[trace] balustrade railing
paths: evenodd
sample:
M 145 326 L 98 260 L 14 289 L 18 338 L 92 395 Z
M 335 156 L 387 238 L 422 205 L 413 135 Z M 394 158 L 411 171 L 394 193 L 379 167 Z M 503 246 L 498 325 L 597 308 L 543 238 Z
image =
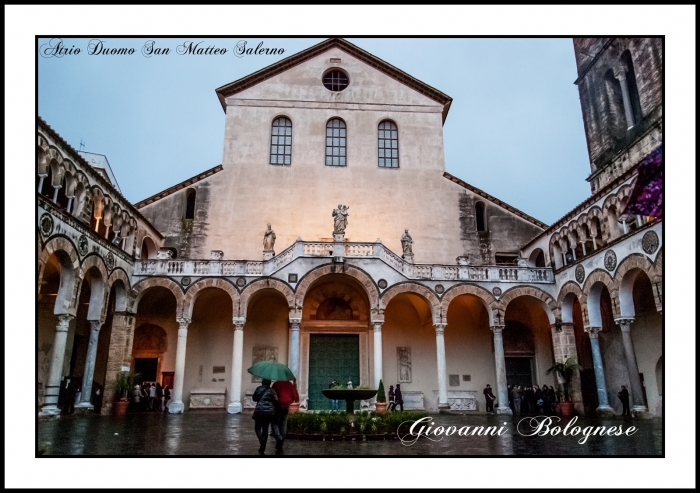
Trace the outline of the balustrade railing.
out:
M 343 253 L 345 258 L 375 258 L 382 261 L 409 279 L 422 280 L 513 282 L 554 283 L 553 271 L 548 268 L 539 268 L 508 266 L 482 266 L 423 264 L 411 264 L 378 242 L 376 243 L 345 243 Z M 297 242 L 269 260 L 261 261 L 199 260 L 176 260 L 158 259 L 137 261 L 135 268 L 135 276 L 167 275 L 182 276 L 268 276 L 281 269 L 298 258 L 327 258 L 333 255 L 334 242 Z

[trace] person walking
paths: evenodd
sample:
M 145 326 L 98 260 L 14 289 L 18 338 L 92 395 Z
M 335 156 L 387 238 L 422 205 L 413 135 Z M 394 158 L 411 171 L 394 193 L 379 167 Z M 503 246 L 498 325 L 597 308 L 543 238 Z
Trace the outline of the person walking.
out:
M 154 385 L 150 384 L 149 385 L 149 390 L 148 388 L 149 396 L 149 401 L 148 410 L 151 411 L 154 409 L 156 397 L 156 389 Z
M 164 400 L 163 412 L 167 412 L 168 410 L 168 403 L 171 398 L 171 392 L 169 386 L 170 385 L 165 385 L 164 390 L 163 388 Z
M 520 414 L 521 412 L 522 395 L 522 391 L 519 385 L 514 385 L 512 392 L 513 396 L 513 410 L 515 414 Z
M 255 422 L 255 432 L 260 444 L 259 455 L 264 455 L 270 426 L 275 417 L 278 400 L 275 390 L 271 388 L 269 379 L 263 379 L 261 385 L 257 387 L 252 397 L 253 401 L 257 403 L 253 414 L 253 418 Z
M 400 388 L 400 384 L 397 384 L 396 386 L 394 398 L 395 398 L 395 402 L 394 409 L 394 411 L 398 405 L 403 413 L 404 408 L 403 407 L 404 402 L 403 401 L 402 394 Z
M 483 391 L 484 397 L 485 395 L 486 407 L 486 412 L 494 412 L 493 403 L 496 399 L 492 391 L 490 384 L 487 384 Z
M 134 388 L 133 397 L 133 411 L 136 412 L 140 412 L 141 410 L 141 388 L 139 384 L 136 384 Z
M 389 397 L 389 403 L 387 409 L 389 411 L 393 411 L 395 407 L 395 395 L 394 386 L 390 384 L 388 399 Z
M 507 385 L 507 391 L 508 395 L 509 407 L 511 410 L 512 411 L 514 410 L 513 395 L 513 389 L 511 385 Z
M 163 391 L 162 387 L 159 382 L 158 383 L 157 381 L 155 390 L 156 394 L 156 403 L 155 410 L 159 412 L 163 411 L 162 410 Z
M 622 403 L 623 407 L 623 411 L 622 416 L 630 416 L 629 397 L 629 393 L 625 385 L 621 385 L 621 391 L 617 394 Z
M 542 391 L 539 386 L 535 385 L 533 388 L 533 394 L 534 392 L 533 400 L 535 405 L 535 409 L 538 414 L 542 414 L 544 405 L 543 395 Z
M 276 392 L 278 399 L 278 406 L 277 406 L 274 420 L 272 424 L 272 434 L 276 441 L 276 455 L 283 454 L 283 446 L 287 431 L 287 421 L 289 412 L 289 408 L 292 403 L 300 401 L 296 386 L 296 379 L 293 383 L 285 380 L 278 380 L 272 385 L 272 389 Z

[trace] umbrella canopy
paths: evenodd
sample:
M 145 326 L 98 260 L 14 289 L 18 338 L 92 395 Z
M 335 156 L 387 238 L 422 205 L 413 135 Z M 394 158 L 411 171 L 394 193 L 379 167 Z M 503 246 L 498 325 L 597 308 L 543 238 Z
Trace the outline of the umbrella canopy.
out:
M 275 380 L 290 380 L 295 379 L 295 377 L 291 370 L 286 366 L 275 361 L 261 361 L 252 365 L 247 371 L 253 375 L 264 379 Z

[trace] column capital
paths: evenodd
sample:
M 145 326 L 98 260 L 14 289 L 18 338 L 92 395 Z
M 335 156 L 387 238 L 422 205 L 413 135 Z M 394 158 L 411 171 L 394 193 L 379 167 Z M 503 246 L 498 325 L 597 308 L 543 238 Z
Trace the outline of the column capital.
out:
M 176 319 L 181 329 L 183 328 L 186 329 L 191 322 L 191 318 L 181 317 Z
M 296 331 L 300 330 L 300 328 L 301 318 L 291 318 L 291 316 L 289 320 L 291 325 L 291 330 L 296 330 Z M 234 323 L 235 325 L 235 320 Z
M 99 331 L 104 322 L 101 320 L 90 320 L 89 322 L 92 331 Z
M 634 321 L 635 319 L 631 317 L 622 317 L 615 319 L 615 323 L 620 326 L 620 327 L 623 332 L 627 332 L 631 330 L 631 325 Z
M 233 317 L 233 322 L 236 331 L 243 331 L 243 328 L 246 320 L 245 317 Z
M 62 314 L 58 316 L 58 323 L 55 329 L 60 332 L 67 332 L 69 327 L 70 322 L 75 316 L 71 314 Z
M 494 325 L 490 326 L 490 328 L 494 333 L 495 334 L 501 334 L 503 331 L 505 327 L 504 323 L 503 325 Z
M 444 335 L 444 332 L 447 325 L 446 323 L 436 323 L 432 324 L 434 325 L 436 333 L 436 335 Z
M 599 332 L 602 331 L 602 327 L 589 326 L 585 327 L 584 326 L 584 331 L 588 333 L 590 338 L 593 339 L 597 339 L 598 337 Z
M 383 324 L 383 321 L 372 320 L 374 321 L 372 321 L 374 332 L 377 333 L 381 333 Z

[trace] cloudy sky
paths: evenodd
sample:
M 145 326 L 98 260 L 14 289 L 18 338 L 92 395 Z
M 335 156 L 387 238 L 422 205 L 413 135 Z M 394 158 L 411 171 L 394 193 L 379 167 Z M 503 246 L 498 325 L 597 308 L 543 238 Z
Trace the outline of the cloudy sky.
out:
M 547 223 L 553 222 L 589 196 L 587 151 L 575 79 L 577 74 L 571 38 L 348 38 L 356 45 L 451 96 L 454 100 L 444 127 L 446 171 Z M 125 197 L 134 203 L 222 162 L 224 113 L 215 94 L 215 89 L 320 42 L 323 38 L 234 38 L 156 38 L 155 47 L 170 47 L 170 55 L 145 57 L 140 53 L 148 38 L 103 38 L 105 48 L 134 48 L 134 55 L 87 55 L 90 38 L 62 38 L 65 48 L 81 48 L 81 54 L 39 58 L 39 114 L 77 150 L 82 139 L 85 151 L 106 154 Z M 263 41 L 265 47 L 285 49 L 284 55 L 233 56 L 233 47 L 244 39 L 250 47 Z M 175 48 L 186 41 L 202 42 L 199 47 L 226 47 L 229 51 L 224 55 L 178 55 Z M 39 39 L 39 51 L 52 40 Z

